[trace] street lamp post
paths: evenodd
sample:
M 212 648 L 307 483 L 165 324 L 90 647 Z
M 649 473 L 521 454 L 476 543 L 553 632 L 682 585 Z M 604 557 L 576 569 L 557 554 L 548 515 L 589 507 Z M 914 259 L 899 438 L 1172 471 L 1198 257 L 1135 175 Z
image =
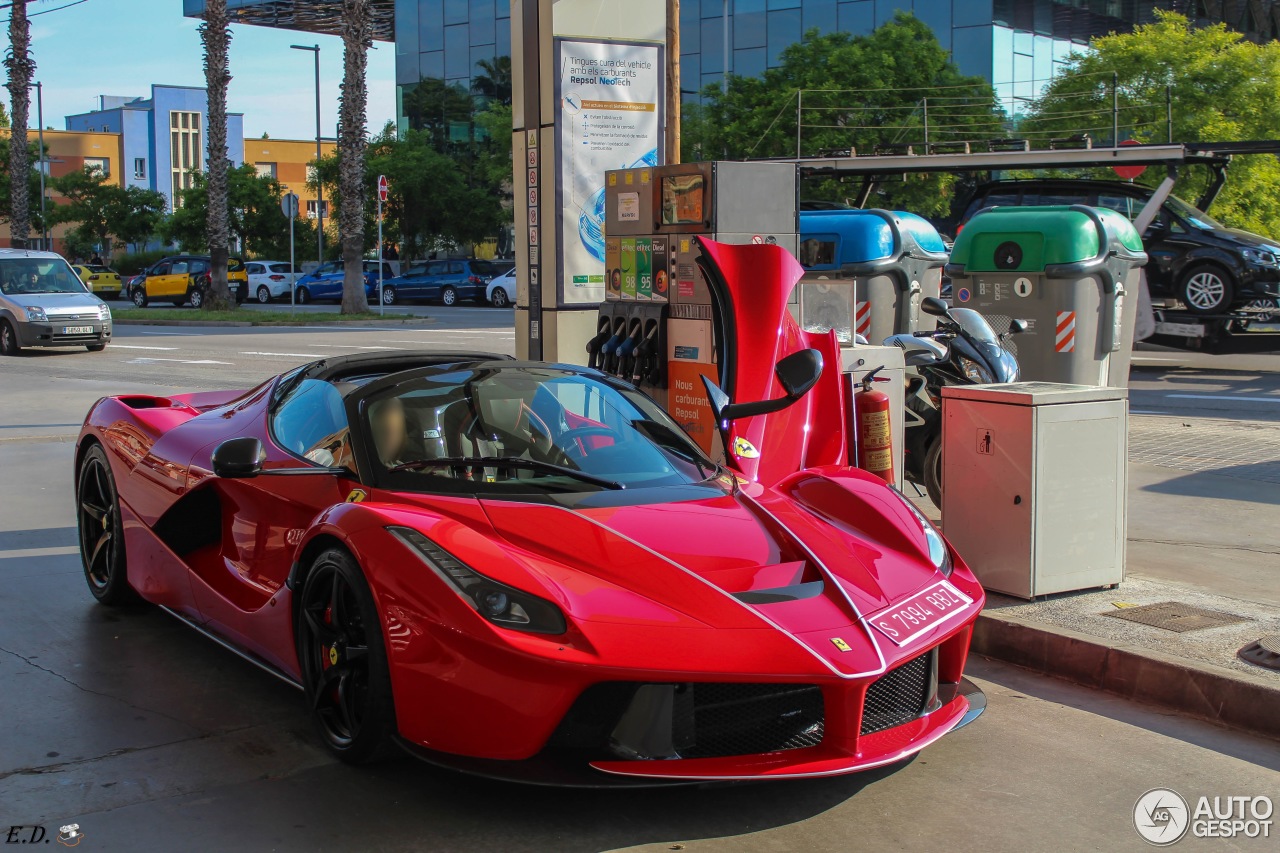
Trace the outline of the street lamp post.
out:
M 322 156 L 320 77 L 320 45 L 309 46 L 301 45 L 290 45 L 294 49 L 313 52 L 315 64 L 316 126 L 316 193 L 317 239 L 318 263 L 323 265 L 324 223 L 323 192 L 319 167 Z

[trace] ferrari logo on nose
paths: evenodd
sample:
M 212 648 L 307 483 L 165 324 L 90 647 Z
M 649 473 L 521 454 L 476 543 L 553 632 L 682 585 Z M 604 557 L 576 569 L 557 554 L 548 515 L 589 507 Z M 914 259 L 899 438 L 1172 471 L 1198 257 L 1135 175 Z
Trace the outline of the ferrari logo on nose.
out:
M 328 657 L 331 666 L 337 666 L 339 659 L 339 653 L 336 644 L 330 647 Z
M 839 650 L 843 652 L 848 652 L 852 650 L 849 644 L 841 638 L 837 637 L 833 637 L 831 640 L 832 644 Z

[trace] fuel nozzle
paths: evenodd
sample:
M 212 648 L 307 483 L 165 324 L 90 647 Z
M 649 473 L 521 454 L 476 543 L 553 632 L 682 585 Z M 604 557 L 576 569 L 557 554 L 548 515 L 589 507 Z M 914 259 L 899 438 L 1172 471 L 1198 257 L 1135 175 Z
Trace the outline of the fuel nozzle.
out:
M 588 362 L 588 367 L 594 369 L 598 368 L 602 348 L 612 335 L 611 323 L 606 316 L 598 322 L 598 333 L 586 343 L 585 349 L 589 355 Z

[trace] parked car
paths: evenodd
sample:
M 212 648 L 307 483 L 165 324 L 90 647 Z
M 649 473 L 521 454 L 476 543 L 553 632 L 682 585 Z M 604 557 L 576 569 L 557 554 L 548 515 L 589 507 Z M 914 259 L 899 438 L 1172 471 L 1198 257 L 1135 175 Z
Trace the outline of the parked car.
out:
M 49 347 L 84 346 L 94 353 L 104 350 L 111 339 L 112 325 L 110 308 L 92 293 L 67 262 L 55 253 L 0 248 L 0 355 L 14 356 L 24 347 Z
M 514 304 L 517 291 L 517 284 L 515 266 L 491 280 L 487 287 L 487 301 L 495 307 L 504 308 Z
M 344 261 L 338 260 L 324 263 L 314 271 L 298 278 L 296 282 L 296 302 L 303 304 L 315 300 L 341 300 L 344 280 Z M 375 260 L 365 260 L 363 266 L 367 297 L 376 301 L 377 294 L 379 262 Z M 395 268 L 391 261 L 382 261 L 382 272 L 384 281 L 395 278 Z
M 130 299 L 138 307 L 144 307 L 152 301 L 169 301 L 179 306 L 189 303 L 194 309 L 202 306 L 211 284 L 211 259 L 207 256 L 179 255 L 165 258 L 152 265 L 143 275 L 141 282 L 131 284 L 129 290 Z M 248 289 L 246 265 L 239 258 L 231 257 L 228 263 L 228 286 L 235 301 L 239 304 L 245 300 Z
M 248 283 L 248 297 L 255 299 L 260 303 L 268 303 L 277 298 L 288 297 L 291 285 L 300 277 L 300 273 L 287 262 L 264 260 L 256 260 L 245 263 Z
M 121 278 L 117 272 L 102 265 L 86 265 L 73 265 L 73 269 L 81 281 L 85 283 L 94 294 L 113 299 L 120 297 L 122 285 Z
M 1220 224 L 1201 210 L 1171 195 L 1142 237 L 1150 260 L 1145 269 L 1152 296 L 1177 298 L 1190 312 L 1202 315 L 1222 314 L 1260 300 L 1273 300 L 1280 295 L 1280 242 Z M 1082 204 L 1116 210 L 1133 220 L 1151 197 L 1152 190 L 1139 185 L 1108 181 L 1055 179 L 993 181 L 978 187 L 964 211 L 957 230 L 978 211 L 989 206 Z
M 449 259 L 421 262 L 414 265 L 404 274 L 384 283 L 382 303 L 388 306 L 399 301 L 420 300 L 433 300 L 449 306 L 456 304 L 459 299 L 468 299 L 482 303 L 488 300 L 488 284 L 496 277 L 514 268 L 512 262 L 471 259 Z M 377 298 L 377 284 L 375 280 L 370 297 Z

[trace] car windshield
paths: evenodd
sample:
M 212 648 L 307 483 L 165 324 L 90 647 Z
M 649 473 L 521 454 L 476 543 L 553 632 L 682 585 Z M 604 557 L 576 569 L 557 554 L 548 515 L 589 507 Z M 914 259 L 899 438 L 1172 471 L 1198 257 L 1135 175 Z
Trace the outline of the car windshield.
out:
M 7 295 L 67 293 L 86 293 L 86 286 L 65 261 L 59 258 L 19 257 L 0 260 L 0 291 Z
M 962 328 L 974 339 L 982 342 L 999 343 L 998 337 L 983 315 L 971 309 L 959 308 L 951 308 L 951 315 Z
M 1171 195 L 1165 203 L 1165 207 L 1193 226 L 1203 230 L 1222 230 L 1224 226 L 1202 211 Z
M 383 469 L 389 487 L 407 491 L 499 491 L 616 489 L 701 483 L 720 471 L 661 408 L 635 389 L 562 368 L 538 366 L 482 366 L 429 373 L 404 381 L 362 402 L 361 413 L 369 457 Z

